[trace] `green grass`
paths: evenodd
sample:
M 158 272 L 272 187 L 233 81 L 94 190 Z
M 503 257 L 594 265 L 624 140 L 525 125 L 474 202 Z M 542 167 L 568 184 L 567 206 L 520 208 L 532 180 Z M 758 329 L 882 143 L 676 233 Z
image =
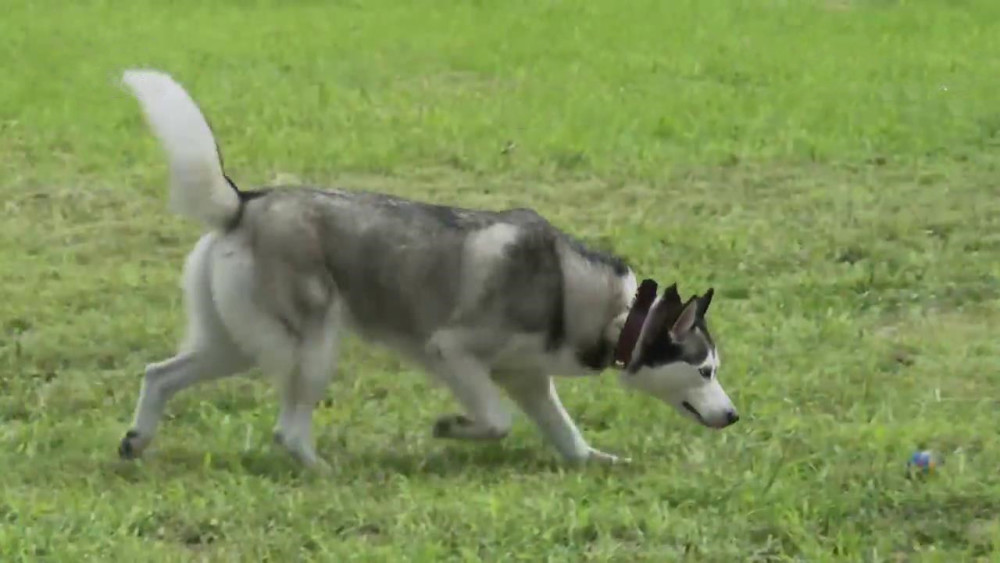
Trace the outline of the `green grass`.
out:
M 997 430 L 1000 344 L 1000 4 L 992 0 L 768 0 L 409 2 L 82 1 L 39 0 L 5 5 L 0 29 L 0 560 L 511 560 L 929 560 L 995 558 L 1000 547 L 1000 443 Z M 455 410 L 450 398 L 392 355 L 351 341 L 327 405 L 317 412 L 319 450 L 336 468 L 329 478 L 308 477 L 268 442 L 277 407 L 273 391 L 263 380 L 233 379 L 178 395 L 150 456 L 134 465 L 117 461 L 115 449 L 129 421 L 145 363 L 169 357 L 183 327 L 177 276 L 199 228 L 166 213 L 166 166 L 134 103 L 114 82 L 122 68 L 139 65 L 165 68 L 186 85 L 211 118 L 232 176 L 244 186 L 293 178 L 467 205 L 535 207 L 567 230 L 627 255 L 641 274 L 679 283 L 683 294 L 717 287 L 712 315 L 724 362 L 722 379 L 744 415 L 740 424 L 721 433 L 697 428 L 657 402 L 619 390 L 613 376 L 559 382 L 564 401 L 594 446 L 635 458 L 631 467 L 566 469 L 523 419 L 500 445 L 450 445 L 429 438 L 434 416 Z M 907 480 L 904 463 L 916 448 L 931 448 L 947 457 L 939 475 Z

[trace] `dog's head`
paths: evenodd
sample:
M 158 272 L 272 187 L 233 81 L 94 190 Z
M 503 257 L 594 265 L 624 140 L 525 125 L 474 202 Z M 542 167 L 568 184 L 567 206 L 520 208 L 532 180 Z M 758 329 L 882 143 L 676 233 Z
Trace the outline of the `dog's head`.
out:
M 717 375 L 720 364 L 718 352 L 707 325 L 706 317 L 714 292 L 711 288 L 702 296 L 693 296 L 686 302 L 682 302 L 675 284 L 667 288 L 655 299 L 643 323 L 631 357 L 621 376 L 622 382 L 628 387 L 643 391 L 677 408 L 681 413 L 706 426 L 713 428 L 723 428 L 736 422 L 740 417 L 727 394 L 720 384 Z

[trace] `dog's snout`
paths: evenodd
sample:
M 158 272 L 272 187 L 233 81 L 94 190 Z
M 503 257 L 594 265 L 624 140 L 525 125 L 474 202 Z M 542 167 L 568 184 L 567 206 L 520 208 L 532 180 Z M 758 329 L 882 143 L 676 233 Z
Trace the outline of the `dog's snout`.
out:
M 740 417 L 738 413 L 734 410 L 729 410 L 726 414 L 726 418 L 727 426 L 734 424 L 739 421 Z

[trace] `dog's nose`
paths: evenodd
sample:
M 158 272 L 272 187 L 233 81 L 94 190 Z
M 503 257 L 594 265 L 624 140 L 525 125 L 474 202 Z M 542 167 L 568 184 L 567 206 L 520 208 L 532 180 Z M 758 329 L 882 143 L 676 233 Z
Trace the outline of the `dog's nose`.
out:
M 740 418 L 738 413 L 734 410 L 729 410 L 726 414 L 727 425 L 731 425 L 739 421 Z

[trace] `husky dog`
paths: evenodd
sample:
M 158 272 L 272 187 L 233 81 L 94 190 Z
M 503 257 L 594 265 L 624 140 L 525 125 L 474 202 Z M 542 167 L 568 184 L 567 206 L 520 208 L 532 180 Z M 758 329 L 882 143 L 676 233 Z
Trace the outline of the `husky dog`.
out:
M 555 375 L 589 375 L 614 367 L 625 387 L 641 390 L 677 408 L 681 413 L 705 426 L 722 429 L 740 418 L 717 378 L 720 359 L 705 319 L 714 290 L 682 300 L 674 283 L 660 292 L 652 279 L 638 283 L 630 267 L 620 258 L 590 250 L 531 210 L 484 211 L 434 205 L 376 193 L 293 187 L 242 192 L 224 171 L 220 151 L 203 113 L 181 85 L 161 71 L 136 69 L 124 72 L 123 83 L 139 101 L 149 127 L 161 143 L 169 163 L 171 209 L 202 224 L 207 229 L 185 261 L 183 285 L 188 324 L 186 338 L 174 358 L 147 365 L 132 424 L 118 447 L 122 458 L 138 457 L 154 437 L 168 399 L 184 388 L 258 367 L 278 384 L 282 400 L 273 438 L 305 466 L 327 468 L 313 446 L 312 414 L 336 368 L 339 344 L 346 331 L 391 347 L 423 367 L 454 394 L 464 413 L 438 417 L 432 431 L 434 437 L 467 440 L 501 440 L 512 425 L 504 393 L 530 418 L 550 444 L 568 461 L 618 461 L 619 457 L 591 448 L 562 405 L 551 378 Z

